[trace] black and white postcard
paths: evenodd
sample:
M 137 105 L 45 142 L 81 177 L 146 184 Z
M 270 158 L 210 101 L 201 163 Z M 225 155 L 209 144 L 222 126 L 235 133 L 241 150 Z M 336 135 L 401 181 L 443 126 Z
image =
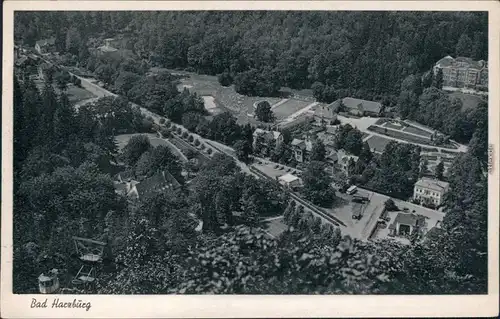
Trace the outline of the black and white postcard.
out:
M 2 259 L 1 314 L 4 318 L 311 317 L 494 316 L 498 314 L 499 76 L 499 1 L 388 2 L 274 2 L 8 1 L 4 3 L 2 114 Z

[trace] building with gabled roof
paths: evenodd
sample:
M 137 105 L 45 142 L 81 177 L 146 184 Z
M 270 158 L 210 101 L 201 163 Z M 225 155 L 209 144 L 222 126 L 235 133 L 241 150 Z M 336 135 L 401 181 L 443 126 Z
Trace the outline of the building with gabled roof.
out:
M 131 184 L 130 190 L 128 191 L 127 196 L 133 199 L 147 198 L 155 195 L 156 193 L 170 190 L 174 190 L 180 187 L 180 183 L 167 171 L 161 171 L 148 178 L 140 182 L 136 183 L 130 182 Z
M 312 150 L 312 142 L 308 139 L 305 140 L 294 138 L 291 143 L 291 147 L 293 152 L 294 152 L 294 157 L 297 162 L 301 163 L 307 161 Z
M 400 212 L 396 217 L 392 224 L 388 227 L 392 235 L 397 236 L 412 235 L 415 231 L 419 229 L 425 225 L 425 217 L 423 216 L 411 213 L 404 213 Z
M 380 116 L 383 108 L 382 104 L 378 102 L 371 101 L 365 100 L 349 97 L 345 97 L 345 98 L 337 100 L 327 106 L 333 112 L 337 112 L 341 110 L 343 106 L 348 113 L 358 116 L 372 116 L 376 117 Z
M 336 108 L 330 105 L 332 104 L 328 105 L 320 104 L 315 107 L 314 114 L 314 118 L 315 122 L 321 125 L 326 124 L 332 125 L 337 119 L 337 113 L 335 109 Z
M 272 131 L 264 130 L 260 128 L 257 128 L 253 133 L 253 149 L 256 149 L 256 147 L 261 147 L 268 148 L 274 141 L 275 145 L 275 146 L 279 146 L 283 141 L 283 135 L 281 132 L 277 131 Z

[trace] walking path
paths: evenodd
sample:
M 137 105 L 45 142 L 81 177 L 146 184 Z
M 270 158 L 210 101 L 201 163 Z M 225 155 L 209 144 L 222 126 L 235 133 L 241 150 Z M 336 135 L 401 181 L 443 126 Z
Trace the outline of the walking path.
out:
M 291 122 L 301 115 L 309 111 L 310 109 L 319 104 L 319 102 L 313 102 L 305 107 L 290 115 L 281 121 L 280 124 L 284 124 L 290 122 Z
M 282 100 L 278 102 L 271 106 L 271 110 L 272 110 L 288 101 L 290 99 L 282 99 Z

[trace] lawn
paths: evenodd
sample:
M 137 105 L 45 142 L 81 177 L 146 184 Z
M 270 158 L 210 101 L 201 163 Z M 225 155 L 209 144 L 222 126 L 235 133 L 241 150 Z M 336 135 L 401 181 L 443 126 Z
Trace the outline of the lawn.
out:
M 427 137 L 431 138 L 429 137 L 433 134 L 429 132 L 418 128 L 413 126 L 408 126 L 402 130 L 405 132 L 406 132 L 419 135 L 426 137 Z
M 371 137 L 365 142 L 367 142 L 370 148 L 370 149 L 374 149 L 379 152 L 383 152 L 386 146 L 391 140 L 379 136 L 375 136 L 375 135 Z
M 411 143 L 415 143 L 429 145 L 433 146 L 432 145 L 430 139 L 425 138 L 407 134 L 400 131 L 388 130 L 387 131 L 380 127 L 374 126 L 373 125 L 368 127 L 368 130 L 382 134 L 405 141 Z M 455 147 L 450 144 L 445 146 L 444 145 L 439 147 L 453 148 L 457 148 Z
M 381 118 L 379 119 L 374 123 L 377 125 L 381 125 L 389 121 L 389 120 L 385 118 Z
M 114 140 L 117 145 L 119 151 L 120 151 L 126 146 L 130 139 L 134 136 L 142 135 L 146 135 L 150 140 L 151 144 L 153 144 L 152 140 L 159 140 L 156 136 L 155 134 L 141 134 L 138 133 L 134 134 L 123 134 L 115 136 Z M 158 145 L 154 145 L 152 146 L 156 146 Z M 157 144 L 157 142 L 154 143 Z
M 456 155 L 456 152 L 450 151 L 449 151 L 442 149 L 441 152 L 448 154 Z
M 96 97 L 95 95 L 88 91 L 82 88 L 76 86 L 72 84 L 68 84 L 66 92 L 67 95 L 72 106 L 78 102 Z M 44 83 L 38 79 L 34 81 L 37 86 L 38 90 L 43 90 Z M 56 94 L 60 94 L 61 92 L 57 86 L 58 85 L 53 85 Z
M 184 142 L 186 143 L 180 141 L 180 138 L 170 138 L 169 141 L 173 144 L 185 155 L 187 155 L 187 150 L 190 149 L 196 151 L 196 159 L 202 164 L 206 164 L 209 160 L 209 159 L 200 153 L 200 151 L 196 149 L 196 147 L 189 145 L 188 147 L 188 142 Z
M 460 92 L 456 91 L 456 92 L 449 93 L 450 98 L 458 98 L 462 101 L 463 105 L 462 110 L 471 109 L 475 109 L 481 101 L 485 100 L 481 97 L 475 95 L 467 94 Z
M 282 217 L 270 220 L 268 220 L 262 221 L 263 227 L 268 233 L 277 238 L 278 237 L 284 232 L 288 229 L 288 227 L 284 222 Z
M 251 114 L 254 112 L 254 103 L 264 100 L 268 101 L 272 105 L 280 101 L 282 98 L 270 97 L 255 97 L 245 96 L 240 94 L 235 91 L 233 86 L 227 87 L 222 86 L 217 82 L 216 84 L 218 88 L 216 92 L 215 97 L 222 105 L 231 110 L 236 112 L 240 112 L 246 114 L 248 113 Z
M 306 101 L 294 99 L 289 99 L 289 100 L 273 109 L 273 112 L 275 116 L 278 120 L 280 120 L 287 117 L 296 112 L 304 108 L 311 103 L 310 101 Z
M 438 157 L 437 156 L 429 155 L 422 155 L 421 158 L 424 159 L 428 160 L 429 161 L 436 161 Z
M 420 149 L 424 152 L 438 152 L 438 149 L 434 148 L 431 148 L 423 147 Z
M 401 125 L 398 125 L 393 122 L 388 122 L 383 126 L 391 129 L 400 130 L 404 129 L 406 125 L 405 124 Z
M 231 111 L 238 121 L 238 124 L 245 124 L 249 123 L 254 125 L 263 124 L 254 118 L 253 119 L 254 108 L 253 106 L 255 102 L 266 100 L 272 105 L 282 100 L 282 98 L 274 97 L 252 97 L 241 95 L 235 91 L 234 86 L 224 87 L 219 83 L 216 76 L 204 75 L 188 72 L 172 70 L 168 70 L 169 72 L 185 76 L 180 80 L 180 84 L 176 87 L 180 90 L 186 88 L 193 92 L 194 92 L 201 96 L 213 96 L 216 108 L 212 115 L 226 111 Z

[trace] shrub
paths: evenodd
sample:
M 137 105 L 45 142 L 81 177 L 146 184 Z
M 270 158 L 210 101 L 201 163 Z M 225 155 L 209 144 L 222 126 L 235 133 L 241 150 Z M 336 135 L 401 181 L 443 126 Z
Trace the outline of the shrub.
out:
M 159 121 L 160 124 L 165 124 L 166 121 L 165 118 L 161 118 Z
M 197 138 L 194 142 L 195 146 L 199 146 L 200 144 L 200 142 Z
M 160 132 L 164 138 L 170 137 L 171 133 L 170 135 L 170 130 L 167 130 L 169 129 L 163 127 L 163 128 L 160 129 Z
M 194 139 L 193 135 L 189 135 L 188 140 L 191 144 L 194 140 Z
M 203 150 L 205 149 L 205 145 L 203 144 L 202 143 L 200 147 L 202 151 Z
M 196 157 L 197 153 L 197 152 L 191 149 L 187 149 L 185 153 L 185 155 L 188 159 L 192 159 Z
M 393 200 L 389 198 L 390 199 L 386 200 L 384 204 L 386 209 L 389 211 L 397 211 L 398 209 L 398 208 Z
M 167 120 L 166 122 L 165 120 L 165 125 L 168 129 L 169 128 L 173 125 L 172 124 L 171 122 Z
M 182 133 L 182 129 L 179 127 L 177 127 L 177 134 L 181 135 L 180 134 Z
M 209 148 L 208 147 L 207 152 L 209 155 L 212 154 L 212 150 L 213 149 Z
M 186 139 L 188 137 L 188 133 L 186 131 L 182 132 L 182 136 L 181 134 L 182 138 Z

